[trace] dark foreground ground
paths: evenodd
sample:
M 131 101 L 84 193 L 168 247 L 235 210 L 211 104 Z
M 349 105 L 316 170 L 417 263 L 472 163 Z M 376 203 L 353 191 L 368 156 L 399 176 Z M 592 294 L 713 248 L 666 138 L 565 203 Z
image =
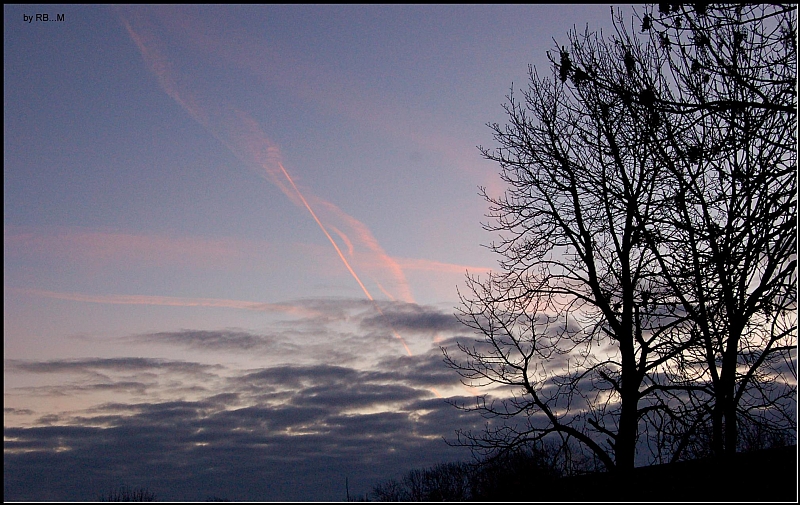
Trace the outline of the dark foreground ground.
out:
M 530 501 L 649 502 L 679 501 L 736 502 L 798 502 L 797 445 L 783 448 L 736 454 L 727 460 L 713 458 L 637 468 L 628 476 L 603 473 L 557 479 L 546 483 L 533 481 L 509 487 L 508 491 L 497 497 L 497 501 Z

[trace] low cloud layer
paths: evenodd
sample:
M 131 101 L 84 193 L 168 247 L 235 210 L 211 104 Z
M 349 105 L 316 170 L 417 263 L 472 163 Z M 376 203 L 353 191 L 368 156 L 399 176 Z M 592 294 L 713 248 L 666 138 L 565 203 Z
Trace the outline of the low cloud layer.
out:
M 400 302 L 383 302 L 380 307 L 357 300 L 315 299 L 292 303 L 308 310 L 302 318 L 276 322 L 269 332 L 240 329 L 185 329 L 132 335 L 118 339 L 132 350 L 202 352 L 203 360 L 124 356 L 50 360 L 5 360 L 5 371 L 18 379 L 6 393 L 4 465 L 5 500 L 93 500 L 122 484 L 147 487 L 161 500 L 205 500 L 213 496 L 240 501 L 273 500 L 344 500 L 346 478 L 351 494 L 364 494 L 384 479 L 398 477 L 408 470 L 472 457 L 467 449 L 448 446 L 444 439 L 453 440 L 456 430 L 483 426 L 482 417 L 455 409 L 447 400 L 467 400 L 456 373 L 445 366 L 435 337 L 449 343 L 461 329 L 451 315 L 434 308 Z M 393 329 L 428 350 L 405 356 L 393 341 Z M 253 368 L 252 362 L 269 363 Z
M 92 500 L 119 483 L 146 487 L 163 500 L 204 500 L 214 496 L 235 500 L 344 500 L 346 478 L 352 492 L 368 492 L 375 483 L 413 468 L 470 457 L 463 449 L 449 447 L 441 438 L 479 421 L 459 412 L 425 387 L 445 380 L 433 364 L 441 358 L 434 354 L 399 360 L 393 369 L 366 371 L 336 365 L 280 366 L 234 372 L 227 370 L 221 385 L 195 401 L 169 400 L 135 403 L 108 403 L 89 409 L 41 419 L 33 428 L 5 427 L 4 492 L 5 500 Z M 14 369 L 43 375 L 56 370 L 98 368 L 127 372 L 136 366 L 148 369 L 159 367 L 179 383 L 182 369 L 208 370 L 206 364 L 129 359 L 6 363 Z
M 410 303 L 394 303 L 380 314 L 365 317 L 361 322 L 362 327 L 370 329 L 381 328 L 392 328 L 397 331 L 409 331 L 427 334 L 434 334 L 440 332 L 447 332 L 458 331 L 464 328 L 452 314 L 443 313 L 437 309 Z

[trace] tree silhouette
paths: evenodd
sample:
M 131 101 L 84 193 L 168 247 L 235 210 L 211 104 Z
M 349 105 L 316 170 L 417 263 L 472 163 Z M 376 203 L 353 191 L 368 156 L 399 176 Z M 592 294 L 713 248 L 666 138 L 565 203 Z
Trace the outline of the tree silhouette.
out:
M 466 501 L 471 498 L 469 486 L 473 472 L 473 467 L 465 463 L 443 463 L 430 468 L 421 470 L 415 469 L 408 472 L 399 480 L 389 479 L 374 486 L 369 496 L 374 501 Z
M 656 240 L 652 234 L 643 234 L 662 265 L 662 274 L 694 324 L 701 345 L 681 355 L 683 369 L 703 370 L 696 380 L 708 384 L 705 389 L 692 389 L 699 410 L 692 423 L 711 418 L 713 452 L 735 452 L 740 442 L 737 428 L 744 419 L 774 431 L 791 430 L 795 427 L 796 381 L 796 311 L 797 195 L 796 5 L 700 5 L 694 6 L 660 5 L 658 14 L 652 7 L 645 10 L 642 27 L 665 54 L 675 98 L 660 93 L 652 106 L 668 118 L 656 136 L 660 157 L 675 193 L 667 196 L 652 229 L 669 232 L 669 240 Z
M 796 59 L 778 53 L 796 51 L 785 36 L 757 38 L 752 23 L 774 23 L 773 33 L 795 33 L 791 16 L 761 17 L 732 6 L 692 11 L 678 7 L 686 18 L 721 19 L 731 12 L 741 16 L 727 26 L 732 43 L 705 25 L 671 19 L 671 27 L 690 26 L 690 32 L 670 35 L 666 19 L 647 11 L 640 27 L 654 34 L 648 44 L 626 29 L 620 14 L 614 15 L 615 34 L 608 38 L 589 32 L 569 34 L 569 43 L 552 56 L 552 79 L 542 78 L 530 67 L 530 83 L 520 102 L 511 90 L 506 107 L 508 125 L 490 124 L 500 148 L 481 151 L 486 158 L 498 162 L 508 189 L 500 198 L 482 194 L 490 204 L 490 221 L 483 226 L 501 237 L 489 247 L 501 257 L 501 272 L 484 279 L 468 277 L 459 318 L 484 338 L 476 345 L 458 344 L 458 356 L 444 348 L 445 361 L 471 386 L 497 386 L 504 388 L 494 401 L 480 396 L 474 405 L 457 405 L 499 420 L 480 433 L 459 432 L 457 443 L 488 454 L 554 436 L 579 442 L 609 470 L 633 468 L 637 445 L 649 449 L 649 460 L 679 459 L 711 420 L 713 452 L 737 450 L 737 417 L 791 431 L 796 389 L 792 384 L 796 342 L 796 111 L 796 100 L 786 85 L 786 76 L 796 75 Z M 763 89 L 755 84 L 768 69 L 759 63 L 750 69 L 736 62 L 769 54 L 773 66 L 783 62 L 786 68 L 773 70 L 772 81 Z M 707 48 L 715 43 L 729 48 L 731 63 Z
M 659 125 L 650 114 L 628 106 L 628 98 L 596 82 L 593 77 L 597 72 L 615 73 L 625 80 L 629 72 L 623 67 L 620 75 L 616 60 L 624 62 L 629 50 L 587 32 L 582 36 L 570 33 L 570 46 L 559 51 L 560 62 L 553 60 L 553 79 L 542 78 L 531 67 L 529 87 L 520 103 L 511 92 L 506 110 L 510 125 L 491 124 L 500 149 L 481 149 L 486 158 L 500 163 L 502 179 L 510 186 L 499 199 L 483 193 L 491 208 L 486 230 L 501 232 L 501 239 L 489 247 L 501 256 L 501 272 L 486 279 L 468 278 L 469 294 L 462 296 L 461 321 L 485 336 L 484 346 L 458 348 L 467 358 L 462 362 L 444 349 L 446 362 L 471 386 L 498 384 L 511 388 L 511 398 L 491 403 L 482 400 L 474 407 L 495 418 L 525 417 L 521 423 L 507 423 L 479 434 L 459 433 L 459 442 L 483 450 L 506 449 L 556 434 L 582 443 L 610 470 L 633 468 L 640 423 L 653 411 L 670 408 L 660 400 L 660 368 L 690 345 L 688 332 L 680 331 L 686 319 L 676 311 L 660 278 L 655 256 L 641 239 L 642 223 L 647 221 L 664 189 L 652 133 Z M 578 67 L 586 78 L 575 79 Z
M 470 463 L 446 463 L 422 470 L 411 470 L 399 479 L 387 480 L 375 485 L 363 501 L 455 501 L 522 502 L 530 501 L 551 502 L 593 502 L 612 493 L 616 500 L 637 502 L 656 493 L 661 501 L 796 501 L 797 491 L 795 486 L 781 484 L 795 481 L 797 473 L 796 446 L 778 447 L 725 457 L 711 457 L 682 462 L 634 468 L 631 479 L 619 473 L 564 473 L 556 446 L 528 446 L 505 454 L 501 457 Z M 753 482 L 774 481 L 778 485 L 710 486 L 708 482 L 729 479 L 730 474 L 747 475 Z M 455 493 L 447 483 L 452 482 L 450 475 L 458 476 L 459 492 Z

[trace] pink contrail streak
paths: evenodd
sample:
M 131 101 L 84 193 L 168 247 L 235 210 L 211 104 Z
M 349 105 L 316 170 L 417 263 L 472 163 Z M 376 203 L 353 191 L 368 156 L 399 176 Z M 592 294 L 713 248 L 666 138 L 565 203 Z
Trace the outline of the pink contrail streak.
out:
M 279 161 L 278 165 L 287 179 L 304 205 L 318 225 L 333 246 L 342 261 L 350 273 L 357 282 L 367 297 L 372 301 L 374 300 L 343 254 L 340 249 L 317 216 L 295 184 L 283 165 Z
M 232 116 L 221 107 L 216 112 L 229 120 L 226 125 L 224 120 L 221 131 L 218 125 L 214 125 L 208 112 L 191 92 L 186 92 L 180 84 L 180 80 L 173 75 L 172 64 L 158 49 L 157 39 L 148 32 L 141 34 L 134 29 L 123 14 L 123 23 L 152 70 L 158 77 L 161 85 L 169 95 L 179 103 L 192 117 L 206 128 L 235 154 L 248 164 L 246 153 L 255 140 L 258 155 L 253 160 L 265 170 L 269 180 L 275 184 L 291 199 L 296 195 L 311 215 L 330 242 L 345 266 L 391 329 L 390 323 L 323 224 L 278 158 L 279 151 L 260 130 L 254 120 L 244 113 L 236 110 Z M 396 264 L 384 254 L 387 263 L 395 268 L 394 275 L 402 280 L 402 272 Z M 393 335 L 401 342 L 409 356 L 413 355 L 403 338 L 392 328 Z M 275 169 L 276 164 L 294 191 L 288 190 Z M 367 241 L 368 247 L 374 251 L 381 250 L 378 246 Z M 352 223 L 362 224 L 356 220 L 342 213 Z M 263 151 L 263 145 L 267 145 L 266 160 Z M 368 238 L 372 237 L 368 232 L 360 232 Z M 245 142 L 235 140 L 241 136 Z
M 320 228 L 333 246 L 342 261 L 349 272 L 359 285 L 369 300 L 373 302 L 374 306 L 386 321 L 385 315 L 353 269 L 340 249 L 327 230 L 323 225 L 305 198 L 299 190 L 283 165 L 279 161 L 278 165 L 296 193 Z M 393 334 L 402 344 L 409 356 L 413 356 L 404 339 L 392 328 Z

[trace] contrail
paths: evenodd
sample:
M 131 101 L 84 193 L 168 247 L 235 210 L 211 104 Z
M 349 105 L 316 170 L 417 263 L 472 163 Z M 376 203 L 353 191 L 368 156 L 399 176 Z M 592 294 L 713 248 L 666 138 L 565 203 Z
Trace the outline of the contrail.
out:
M 248 145 L 242 146 L 242 139 L 237 140 L 237 136 L 244 136 L 245 145 L 255 140 L 258 145 L 257 155 L 251 160 L 264 169 L 269 179 L 297 204 L 294 196 L 297 196 L 333 246 L 337 254 L 351 275 L 356 281 L 366 296 L 373 304 L 395 336 L 402 344 L 409 356 L 413 356 L 404 339 L 397 333 L 344 255 L 291 177 L 279 158 L 279 151 L 260 130 L 254 120 L 241 111 L 235 111 L 233 121 L 227 121 L 227 136 L 224 118 L 231 113 L 226 114 L 223 107 L 215 112 L 223 118 L 222 125 L 214 125 L 209 112 L 193 94 L 184 89 L 174 72 L 172 63 L 158 48 L 157 38 L 147 31 L 143 34 L 134 30 L 125 15 L 121 14 L 122 21 L 154 74 L 158 77 L 162 88 L 186 110 L 190 115 L 248 165 L 247 157 L 240 151 L 243 146 L 246 153 Z M 371 250 L 382 252 L 369 233 L 355 228 L 361 234 L 366 236 L 367 240 L 362 239 Z M 388 263 L 396 277 L 402 278 L 402 271 L 392 259 Z M 275 168 L 276 164 L 290 185 L 293 191 L 286 187 Z M 342 213 L 352 227 L 356 223 L 364 227 L 361 223 L 346 214 Z M 266 143 L 266 157 L 261 150 Z M 386 261 L 384 253 L 379 255 L 380 259 Z M 331 203 L 322 201 L 327 205 L 336 208 Z M 406 297 L 410 298 L 409 292 Z
M 382 311 L 349 263 L 340 249 L 298 188 L 284 166 L 279 161 L 278 165 L 294 190 L 304 205 L 334 248 L 347 269 L 359 285 L 367 297 L 373 304 L 391 329 L 394 335 L 401 343 L 410 357 L 412 354 L 404 339 L 392 328 L 390 323 Z
M 367 297 L 372 301 L 374 301 L 372 297 L 358 276 L 352 268 L 336 243 L 328 232 L 295 184 L 283 165 L 279 162 L 278 164 L 283 173 L 302 202 L 320 228 L 331 243 L 342 261 L 348 270 L 359 285 Z
M 353 257 L 354 248 L 352 243 L 347 235 L 336 227 L 330 224 L 330 227 L 344 242 L 348 249 L 348 254 Z

